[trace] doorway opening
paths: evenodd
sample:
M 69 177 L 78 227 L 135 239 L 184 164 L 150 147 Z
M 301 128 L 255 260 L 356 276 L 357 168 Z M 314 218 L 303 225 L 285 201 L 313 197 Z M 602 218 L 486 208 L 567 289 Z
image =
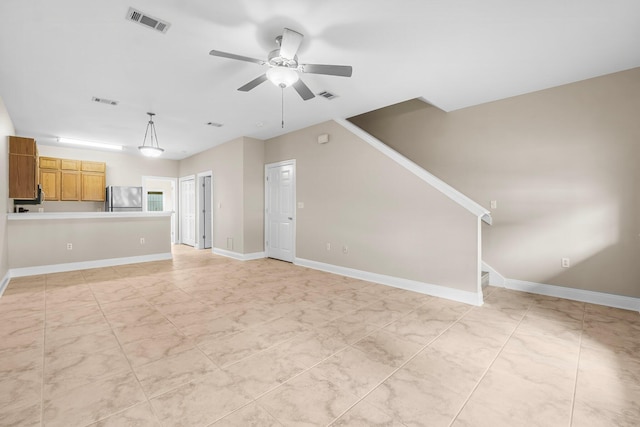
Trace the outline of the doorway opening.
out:
M 213 238 L 213 190 L 212 171 L 198 173 L 198 184 L 197 201 L 198 205 L 197 214 L 197 247 L 200 249 L 211 249 Z
M 166 177 L 142 176 L 143 195 L 144 199 L 143 208 L 144 211 L 160 211 L 171 212 L 171 243 L 176 244 L 178 235 L 176 218 L 177 198 L 177 178 Z

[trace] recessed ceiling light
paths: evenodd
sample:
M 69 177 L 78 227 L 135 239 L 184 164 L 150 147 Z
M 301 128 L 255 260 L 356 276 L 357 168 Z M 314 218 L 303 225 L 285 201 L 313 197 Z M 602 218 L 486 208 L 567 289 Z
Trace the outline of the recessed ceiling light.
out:
M 68 144 L 77 145 L 88 147 L 99 148 L 114 150 L 123 150 L 123 146 L 103 143 L 90 141 L 79 140 L 60 137 L 56 139 L 60 143 Z
M 260 121 L 255 123 L 256 127 L 262 127 L 264 126 L 264 122 Z

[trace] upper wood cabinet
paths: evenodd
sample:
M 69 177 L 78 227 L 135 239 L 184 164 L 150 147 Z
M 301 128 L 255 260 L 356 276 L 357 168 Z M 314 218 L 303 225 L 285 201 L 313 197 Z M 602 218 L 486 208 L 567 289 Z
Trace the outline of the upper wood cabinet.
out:
M 44 169 L 40 168 L 40 182 L 44 196 L 44 201 L 53 201 L 60 200 L 60 171 L 53 169 Z
M 38 166 L 37 147 L 34 139 L 13 136 L 9 136 L 9 198 L 18 199 L 35 199 L 37 196 L 37 187 L 39 179 L 38 172 Z
M 46 200 L 75 201 L 104 201 L 105 197 L 106 175 L 105 177 L 106 164 L 102 162 L 40 157 L 40 176 L 45 194 Z
M 77 201 L 81 200 L 81 174 L 76 171 L 68 171 L 64 170 L 60 172 L 61 179 L 60 186 L 61 189 L 60 194 L 60 201 Z
M 82 184 L 82 201 L 105 201 L 105 188 L 106 182 L 104 173 L 94 173 L 86 172 L 81 174 Z

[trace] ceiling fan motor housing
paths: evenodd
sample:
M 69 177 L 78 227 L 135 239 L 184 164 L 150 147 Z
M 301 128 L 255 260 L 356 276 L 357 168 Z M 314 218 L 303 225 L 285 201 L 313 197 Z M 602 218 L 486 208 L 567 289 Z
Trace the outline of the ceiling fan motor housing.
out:
M 272 66 L 277 67 L 298 68 L 298 58 L 296 54 L 292 59 L 284 58 L 280 55 L 280 49 L 275 49 L 269 53 L 268 58 L 268 63 Z

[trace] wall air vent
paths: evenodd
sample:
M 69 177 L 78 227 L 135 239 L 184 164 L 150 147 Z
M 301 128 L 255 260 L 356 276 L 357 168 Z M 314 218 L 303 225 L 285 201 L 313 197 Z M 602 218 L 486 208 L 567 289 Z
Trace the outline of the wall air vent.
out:
M 109 99 L 96 97 L 92 97 L 92 101 L 105 104 L 116 106 L 118 105 L 118 101 L 111 100 Z
M 327 91 L 323 91 L 317 94 L 317 95 L 325 98 L 330 100 L 335 98 L 338 96 L 334 94 Z
M 218 128 L 223 126 L 223 124 L 221 123 L 211 122 L 207 122 L 206 125 L 214 127 L 218 127 Z
M 167 22 L 153 17 L 140 11 L 130 7 L 127 13 L 126 19 L 131 21 L 136 22 L 147 27 L 158 31 L 162 33 L 166 33 L 169 28 L 171 24 Z

